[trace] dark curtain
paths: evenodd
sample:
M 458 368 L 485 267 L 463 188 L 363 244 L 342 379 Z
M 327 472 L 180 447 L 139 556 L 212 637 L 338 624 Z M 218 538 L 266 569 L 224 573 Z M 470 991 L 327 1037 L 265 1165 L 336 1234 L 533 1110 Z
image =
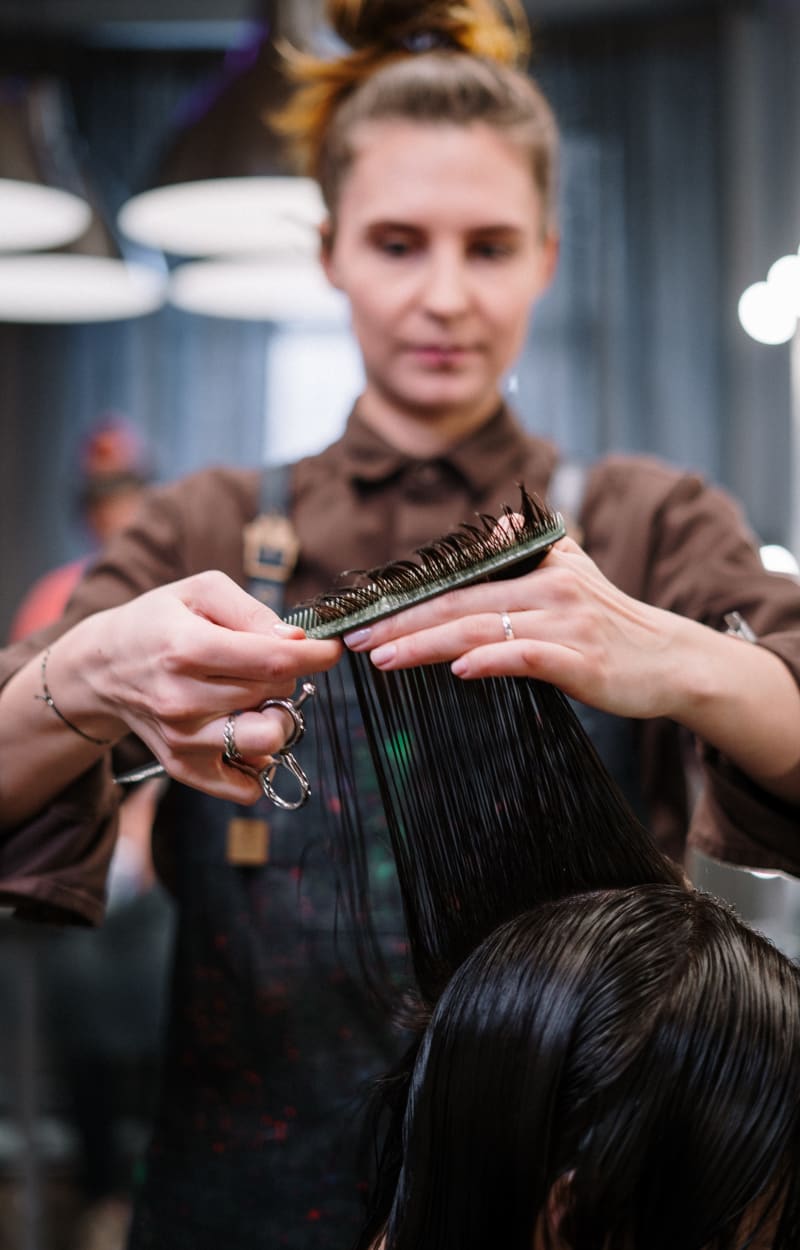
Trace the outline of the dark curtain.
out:
M 519 405 L 534 426 L 579 455 L 592 456 L 609 449 L 644 450 L 699 466 L 716 476 L 720 468 L 720 372 L 719 293 L 721 246 L 717 221 L 720 69 L 716 25 L 699 23 L 668 30 L 641 25 L 594 41 L 569 39 L 557 51 L 545 33 L 538 77 L 557 110 L 564 135 L 561 264 L 554 287 L 536 315 L 519 377 Z

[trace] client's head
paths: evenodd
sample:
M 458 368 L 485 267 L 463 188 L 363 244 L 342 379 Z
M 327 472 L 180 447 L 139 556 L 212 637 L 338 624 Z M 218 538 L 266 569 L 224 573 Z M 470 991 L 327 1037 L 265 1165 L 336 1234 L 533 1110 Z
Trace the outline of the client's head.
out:
M 463 962 L 440 997 L 418 1053 L 406 1114 L 402 1172 L 388 1227 L 387 1250 L 767 1250 L 800 1246 L 800 972 L 784 956 L 710 897 L 665 884 L 575 895 L 539 906 L 499 927 Z

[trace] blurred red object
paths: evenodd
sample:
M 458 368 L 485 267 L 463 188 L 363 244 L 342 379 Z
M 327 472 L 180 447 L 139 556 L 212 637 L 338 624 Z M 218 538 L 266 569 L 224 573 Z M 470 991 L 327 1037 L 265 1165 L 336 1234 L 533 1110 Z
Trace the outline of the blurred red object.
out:
M 120 413 L 109 411 L 102 414 L 88 432 L 78 449 L 79 484 L 77 501 L 94 547 L 99 548 L 113 535 L 129 523 L 137 507 L 141 491 L 153 477 L 153 459 L 146 439 L 131 421 Z M 55 621 L 61 616 L 72 592 L 92 556 L 88 555 L 47 572 L 34 583 L 19 606 L 11 624 L 9 642 L 17 641 Z

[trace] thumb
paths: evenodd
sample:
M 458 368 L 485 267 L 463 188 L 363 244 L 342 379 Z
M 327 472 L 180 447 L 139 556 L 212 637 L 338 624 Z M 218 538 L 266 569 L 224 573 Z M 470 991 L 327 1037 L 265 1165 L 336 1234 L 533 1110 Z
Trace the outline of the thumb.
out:
M 288 638 L 301 639 L 305 637 L 305 631 L 298 626 L 287 624 L 274 611 L 243 589 L 232 579 L 220 571 L 207 571 L 193 576 L 178 584 L 181 599 L 191 611 L 213 623 L 234 630 Z

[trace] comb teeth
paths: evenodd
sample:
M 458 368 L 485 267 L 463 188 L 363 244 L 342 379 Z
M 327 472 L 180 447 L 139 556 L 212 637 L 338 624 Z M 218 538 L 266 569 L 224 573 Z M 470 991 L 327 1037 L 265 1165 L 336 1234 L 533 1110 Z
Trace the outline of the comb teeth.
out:
M 506 505 L 501 512 L 507 524 L 499 527 L 497 517 L 479 513 L 477 524 L 462 524 L 458 529 L 417 550 L 416 559 L 396 562 L 376 569 L 352 572 L 353 584 L 321 595 L 308 603 L 299 605 L 286 618 L 289 623 L 302 627 L 309 637 L 319 639 L 337 637 L 455 588 L 490 578 L 522 561 L 540 562 L 554 542 L 566 534 L 562 515 L 548 509 L 521 487 L 520 508 L 515 511 Z

